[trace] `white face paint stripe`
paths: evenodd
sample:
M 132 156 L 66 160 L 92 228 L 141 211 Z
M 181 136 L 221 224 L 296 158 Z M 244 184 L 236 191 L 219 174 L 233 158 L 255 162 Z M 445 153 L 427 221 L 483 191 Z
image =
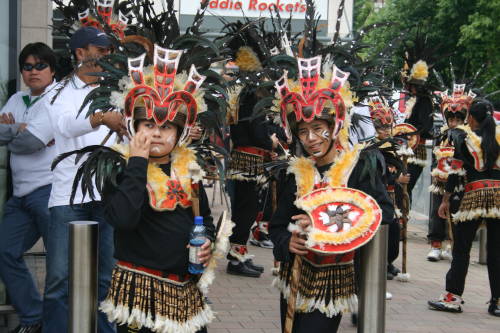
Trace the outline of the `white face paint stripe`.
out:
M 175 139 L 176 135 L 171 134 L 167 137 L 166 141 L 169 145 L 170 144 L 174 145 L 175 143 Z

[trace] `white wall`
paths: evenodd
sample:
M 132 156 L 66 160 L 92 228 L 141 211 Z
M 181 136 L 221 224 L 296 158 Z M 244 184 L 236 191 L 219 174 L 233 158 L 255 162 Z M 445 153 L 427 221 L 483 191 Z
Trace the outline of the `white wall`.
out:
M 49 27 L 52 23 L 52 0 L 17 0 L 21 2 L 20 11 L 21 9 L 20 18 L 19 49 L 18 54 L 22 49 L 23 47 L 29 43 L 36 42 L 43 42 L 52 48 L 52 29 Z M 21 82 L 21 89 L 25 88 L 19 75 L 19 82 Z

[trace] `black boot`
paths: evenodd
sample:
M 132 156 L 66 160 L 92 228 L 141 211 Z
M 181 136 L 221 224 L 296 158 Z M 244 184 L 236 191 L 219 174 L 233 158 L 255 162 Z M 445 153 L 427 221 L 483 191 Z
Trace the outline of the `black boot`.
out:
M 246 265 L 252 269 L 261 273 L 265 272 L 264 271 L 264 267 L 260 265 L 255 264 L 252 259 L 247 259 L 245 262 Z
M 253 277 L 257 278 L 261 276 L 262 273 L 253 269 L 244 262 L 236 261 L 229 261 L 227 267 L 227 273 L 232 275 L 236 275 L 249 277 Z
M 488 311 L 491 315 L 495 316 L 500 317 L 500 298 L 492 298 L 489 303 L 490 303 L 489 308 L 488 306 Z
M 245 265 L 251 269 L 261 273 L 265 271 L 263 266 L 254 264 L 252 259 L 250 259 L 254 256 L 249 256 L 248 253 L 247 247 L 243 245 L 239 245 L 233 244 L 231 249 L 228 253 L 226 257 L 229 260 L 234 262 L 238 261 L 240 262 L 244 262 Z

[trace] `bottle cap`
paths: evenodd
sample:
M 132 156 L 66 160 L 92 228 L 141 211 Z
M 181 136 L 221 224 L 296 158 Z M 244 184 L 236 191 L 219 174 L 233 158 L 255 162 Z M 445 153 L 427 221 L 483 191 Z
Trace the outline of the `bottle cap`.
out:
M 203 225 L 203 217 L 201 216 L 196 216 L 194 220 L 194 224 L 197 225 Z

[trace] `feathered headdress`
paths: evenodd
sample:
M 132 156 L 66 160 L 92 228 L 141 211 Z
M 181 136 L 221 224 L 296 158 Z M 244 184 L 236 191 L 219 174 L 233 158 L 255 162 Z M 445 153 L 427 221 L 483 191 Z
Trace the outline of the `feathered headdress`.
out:
M 370 46 L 360 40 L 371 30 L 388 25 L 383 23 L 375 24 L 364 28 L 354 35 L 352 39 L 348 41 L 341 40 L 339 35 L 340 29 L 340 18 L 343 14 L 345 1 L 340 2 L 337 15 L 339 19 L 334 36 L 330 44 L 324 45 L 317 38 L 317 16 L 313 0 L 306 0 L 306 16 L 304 32 L 296 47 L 298 57 L 295 58 L 297 70 L 285 72 L 275 83 L 276 90 L 274 103 L 271 110 L 280 114 L 281 123 L 289 137 L 291 137 L 291 127 L 295 123 L 301 121 L 311 122 L 314 118 L 328 119 L 334 123 L 334 136 L 338 135 L 347 119 L 349 109 L 360 99 L 364 99 L 368 94 L 385 90 L 386 83 L 383 77 L 383 69 L 388 60 L 388 49 L 376 55 L 362 57 L 359 53 Z
M 438 95 L 441 98 L 440 107 L 442 113 L 445 118 L 448 118 L 453 115 L 459 115 L 465 119 L 467 118 L 469 108 L 473 100 L 477 96 L 471 89 L 466 95 L 465 92 L 466 84 L 453 84 L 453 91 L 451 95 L 448 94 L 448 90 L 443 92 L 439 92 Z
M 156 14 L 150 1 L 145 0 L 139 6 L 134 3 L 132 10 L 141 28 L 136 30 L 140 39 L 125 39 L 116 53 L 99 59 L 97 63 L 104 69 L 104 73 L 95 73 L 102 78 L 98 87 L 90 92 L 84 103 L 82 109 L 89 103 L 89 114 L 99 111 L 122 110 L 128 121 L 129 132 L 135 135 L 133 123 L 137 118 L 153 119 L 159 126 L 167 121 L 174 122 L 184 128 L 179 143 L 184 142 L 199 115 L 202 122 L 219 132 L 224 121 L 227 95 L 222 85 L 224 80 L 209 68 L 212 63 L 221 59 L 220 49 L 213 43 L 201 36 L 198 29 L 209 1 L 206 1 L 198 12 L 191 28 L 182 36 L 179 31 L 177 19 L 173 7 L 173 1 L 168 1 L 166 12 Z M 143 50 L 138 57 L 137 52 Z M 201 113 L 209 113 L 202 117 Z M 140 114 L 135 109 L 139 107 Z
M 374 96 L 369 98 L 370 115 L 375 128 L 385 127 L 388 126 L 392 127 L 394 122 L 394 117 L 393 112 L 391 108 L 383 98 L 376 96 Z
M 97 19 L 91 12 L 89 7 L 87 9 L 78 13 L 78 17 L 80 22 L 82 26 L 91 26 L 95 27 L 100 30 L 104 31 L 104 27 L 103 27 L 101 22 L 104 22 L 119 39 L 123 39 L 125 35 L 125 30 L 127 26 L 128 22 L 128 18 L 122 10 L 118 9 L 116 15 L 113 11 L 114 4 L 116 0 L 97 0 L 95 5 L 97 13 L 100 19 Z
M 341 90 L 349 77 L 349 73 L 342 71 L 335 66 L 323 72 L 324 77 L 321 77 L 321 56 L 317 56 L 312 58 L 298 58 L 299 72 L 299 80 L 294 80 L 288 79 L 287 72 L 276 83 L 276 98 L 280 109 L 282 125 L 286 133 L 288 138 L 292 138 L 290 129 L 289 116 L 292 115 L 291 120 L 295 122 L 305 121 L 310 122 L 316 118 L 329 119 L 334 119 L 334 129 L 333 134 L 335 138 L 342 127 L 345 120 L 347 109 L 345 101 L 341 94 Z
M 118 39 L 123 39 L 128 25 L 131 6 L 131 1 L 127 0 L 72 0 L 68 1 L 58 0 L 53 0 L 56 5 L 56 9 L 65 16 L 62 21 L 56 20 L 54 26 L 56 30 L 65 34 L 69 37 L 77 30 L 81 27 L 90 26 L 114 35 Z

